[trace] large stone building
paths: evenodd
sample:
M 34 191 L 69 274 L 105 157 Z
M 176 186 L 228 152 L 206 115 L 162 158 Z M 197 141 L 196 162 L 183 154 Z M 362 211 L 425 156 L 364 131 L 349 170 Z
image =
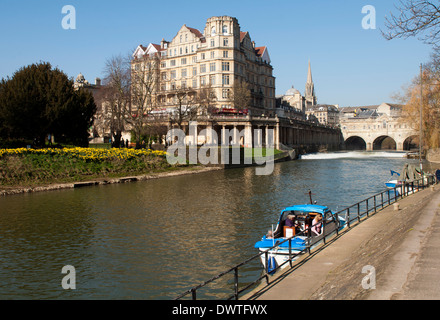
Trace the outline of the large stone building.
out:
M 236 18 L 225 16 L 208 18 L 203 32 L 184 24 L 171 41 L 162 40 L 159 44 L 151 43 L 147 46 L 139 45 L 133 54 L 133 69 L 137 68 L 147 60 L 155 59 L 154 76 L 156 83 L 153 91 L 156 105 L 166 110 L 177 107 L 177 101 L 176 96 L 178 92 L 186 91 L 194 96 L 203 88 L 209 88 L 211 97 L 213 97 L 211 105 L 217 109 L 249 109 L 249 113 L 255 115 L 274 114 L 275 104 L 275 80 L 267 47 L 255 45 L 250 36 L 249 32 L 242 31 Z M 245 83 L 250 92 L 248 100 L 236 97 L 240 94 L 238 88 L 240 83 Z M 236 101 L 249 101 L 243 105 Z

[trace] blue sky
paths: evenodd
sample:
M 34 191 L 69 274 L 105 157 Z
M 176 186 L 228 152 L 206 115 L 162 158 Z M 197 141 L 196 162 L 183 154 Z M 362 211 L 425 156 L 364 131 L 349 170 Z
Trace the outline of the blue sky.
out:
M 393 102 L 392 95 L 398 92 L 418 74 L 420 64 L 429 61 L 431 48 L 415 38 L 386 41 L 379 30 L 384 30 L 384 17 L 395 11 L 396 0 L 277 0 L 267 1 L 255 0 L 189 1 L 95 0 L 0 0 L 0 79 L 11 75 L 22 66 L 41 61 L 46 61 L 59 68 L 73 79 L 80 71 L 92 83 L 96 77 L 102 77 L 105 61 L 115 55 L 131 52 L 138 44 L 159 43 L 161 39 L 171 40 L 183 24 L 203 31 L 206 19 L 212 16 L 229 15 L 237 18 L 242 31 L 248 31 L 257 46 L 268 46 L 276 80 L 276 94 L 282 94 L 292 86 L 304 93 L 308 63 L 310 59 L 318 103 L 338 104 L 342 106 L 354 106 L 378 104 L 382 102 Z M 76 10 L 76 30 L 66 30 L 62 28 L 62 20 L 66 15 L 61 12 L 64 5 L 73 5 Z M 362 29 L 362 9 L 367 4 L 376 8 L 376 29 Z

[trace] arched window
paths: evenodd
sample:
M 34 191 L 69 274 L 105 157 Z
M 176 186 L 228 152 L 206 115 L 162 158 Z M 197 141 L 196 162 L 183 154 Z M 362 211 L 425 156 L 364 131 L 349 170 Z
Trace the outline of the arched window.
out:
M 211 34 L 213 37 L 216 33 L 216 29 L 214 25 L 211 29 Z
M 228 33 L 228 29 L 226 25 L 223 25 L 222 30 L 223 34 L 227 34 Z

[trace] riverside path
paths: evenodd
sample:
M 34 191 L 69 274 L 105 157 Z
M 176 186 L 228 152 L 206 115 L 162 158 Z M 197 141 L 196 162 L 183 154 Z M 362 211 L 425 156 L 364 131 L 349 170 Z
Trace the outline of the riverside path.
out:
M 273 276 L 269 285 L 263 284 L 241 299 L 253 300 L 355 300 L 440 299 L 440 185 L 436 185 L 398 201 L 399 209 L 392 205 L 378 212 L 350 229 L 348 229 L 309 256 L 305 255 L 292 269 L 288 267 Z

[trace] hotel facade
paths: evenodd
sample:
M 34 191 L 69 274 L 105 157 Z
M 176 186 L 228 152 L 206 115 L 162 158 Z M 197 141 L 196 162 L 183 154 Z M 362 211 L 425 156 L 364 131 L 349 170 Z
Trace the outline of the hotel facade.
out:
M 142 63 L 154 61 L 154 75 L 155 83 L 153 91 L 156 109 L 169 110 L 177 107 L 176 93 L 185 90 L 196 95 L 203 88 L 208 88 L 212 99 L 211 106 L 217 110 L 243 110 L 251 115 L 260 115 L 273 116 L 275 108 L 275 80 L 267 47 L 263 46 L 257 47 L 251 38 L 249 32 L 241 31 L 240 26 L 236 18 L 225 16 L 208 18 L 203 31 L 183 25 L 171 41 L 162 40 L 159 44 L 151 43 L 147 46 L 139 45 L 133 54 L 132 69 L 139 69 Z M 237 87 L 244 85 L 249 91 L 247 101 L 243 106 L 236 101 L 244 101 L 236 98 L 239 93 Z

